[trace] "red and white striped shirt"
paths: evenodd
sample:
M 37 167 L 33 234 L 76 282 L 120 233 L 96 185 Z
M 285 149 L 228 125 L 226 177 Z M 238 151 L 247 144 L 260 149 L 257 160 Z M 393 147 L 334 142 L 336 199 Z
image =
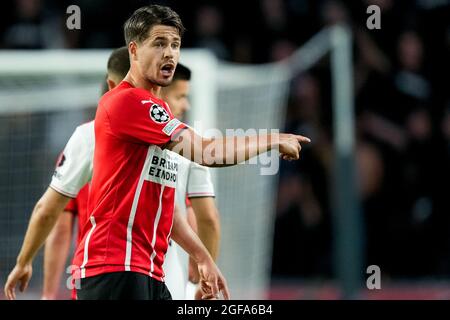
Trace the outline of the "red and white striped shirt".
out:
M 73 264 L 80 268 L 81 274 L 74 273 L 74 278 L 95 276 L 100 274 L 121 271 L 131 271 L 146 274 L 160 281 L 165 281 L 162 267 L 172 226 L 175 191 L 178 167 L 177 158 L 167 150 L 163 148 L 179 130 L 187 126 L 174 118 L 167 104 L 144 89 L 134 87 L 124 80 L 119 86 L 105 94 L 100 100 L 95 120 L 95 144 L 93 174 L 89 198 L 89 227 L 85 225 L 82 231 L 82 239 L 76 251 Z

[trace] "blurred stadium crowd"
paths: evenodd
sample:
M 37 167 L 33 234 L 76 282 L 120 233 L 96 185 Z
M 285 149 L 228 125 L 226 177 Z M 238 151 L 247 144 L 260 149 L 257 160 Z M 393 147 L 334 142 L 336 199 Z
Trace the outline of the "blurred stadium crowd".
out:
M 221 59 L 244 63 L 263 63 L 281 60 L 289 55 L 325 26 L 341 22 L 349 23 L 354 33 L 355 96 L 357 116 L 357 168 L 360 194 L 363 206 L 366 264 L 378 264 L 386 275 L 397 278 L 450 277 L 450 203 L 448 199 L 450 188 L 450 99 L 449 91 L 450 1 L 438 0 L 395 1 L 391 0 L 326 1 L 308 0 L 254 0 L 237 2 L 221 1 L 153 1 L 168 5 L 179 12 L 187 28 L 183 46 L 209 48 Z M 329 61 L 325 60 L 308 72 L 299 75 L 292 80 L 285 130 L 310 136 L 314 143 L 306 149 L 298 163 L 282 163 L 275 230 L 272 272 L 275 277 L 332 277 L 332 240 L 330 190 L 333 173 L 332 168 L 333 146 L 331 114 L 331 91 Z M 0 2 L 0 49 L 98 48 L 115 48 L 123 45 L 122 24 L 132 11 L 150 1 L 64 0 L 17 0 Z M 81 6 L 82 22 L 81 30 L 67 30 L 65 9 L 72 4 Z M 381 9 L 381 30 L 368 30 L 366 7 L 376 3 Z

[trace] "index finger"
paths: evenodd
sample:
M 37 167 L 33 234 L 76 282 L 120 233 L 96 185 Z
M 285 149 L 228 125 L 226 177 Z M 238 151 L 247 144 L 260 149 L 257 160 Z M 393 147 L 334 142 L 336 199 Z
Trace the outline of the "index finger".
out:
M 296 135 L 295 137 L 297 138 L 298 142 L 302 142 L 309 143 L 311 142 L 311 139 L 307 137 L 300 135 Z

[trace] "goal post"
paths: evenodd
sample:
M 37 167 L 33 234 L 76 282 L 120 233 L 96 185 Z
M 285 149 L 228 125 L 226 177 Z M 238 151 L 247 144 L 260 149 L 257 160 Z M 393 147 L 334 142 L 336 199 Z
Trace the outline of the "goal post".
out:
M 362 276 L 365 272 L 363 268 L 363 230 L 362 211 L 357 190 L 355 148 L 355 132 L 354 89 L 352 58 L 352 35 L 348 27 L 338 26 L 329 30 L 331 46 L 331 61 L 332 75 L 334 154 L 333 200 L 334 216 L 333 222 L 334 238 L 334 258 L 335 274 L 340 286 L 343 299 L 356 299 L 363 284 Z

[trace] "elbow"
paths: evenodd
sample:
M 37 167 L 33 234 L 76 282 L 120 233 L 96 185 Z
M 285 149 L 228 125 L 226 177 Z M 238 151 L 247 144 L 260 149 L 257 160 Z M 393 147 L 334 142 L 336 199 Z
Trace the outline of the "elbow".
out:
M 216 235 L 220 236 L 220 230 L 221 232 L 220 224 L 218 220 L 219 219 L 212 219 L 210 223 L 210 227 L 213 233 L 218 234 Z
M 33 211 L 33 216 L 40 222 L 44 224 L 54 223 L 56 220 L 58 216 L 58 212 L 55 211 L 57 210 L 53 210 L 41 199 L 40 199 L 35 206 L 34 210 Z
M 197 217 L 198 228 L 200 232 L 200 229 L 208 230 L 209 233 L 220 235 L 220 224 L 219 219 L 217 214 L 213 214 L 211 215 L 204 216 L 200 217 Z

